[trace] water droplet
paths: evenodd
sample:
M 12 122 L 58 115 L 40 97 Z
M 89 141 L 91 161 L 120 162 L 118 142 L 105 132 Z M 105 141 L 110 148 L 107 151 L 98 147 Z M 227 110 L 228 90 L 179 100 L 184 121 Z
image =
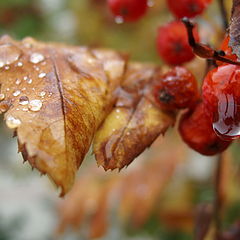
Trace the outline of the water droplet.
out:
M 148 0 L 147 3 L 148 7 L 153 7 L 155 4 L 154 0 Z
M 6 45 L 1 45 L 0 52 L 0 59 L 1 67 L 5 66 L 3 65 L 11 64 L 18 60 L 21 54 L 21 50 L 15 46 L 11 44 L 4 44 Z
M 29 106 L 28 106 L 31 111 L 38 111 L 42 108 L 42 104 L 43 105 L 41 100 L 32 100 L 29 102 Z
M 10 101 L 5 100 L 1 102 L 0 105 L 0 113 L 6 112 L 10 107 L 11 105 Z
M 17 97 L 18 96 L 21 94 L 21 91 L 17 90 L 13 93 L 13 96 Z
M 116 109 L 116 112 L 119 113 L 122 111 L 120 109 Z
M 22 78 L 26 81 L 29 79 L 27 78 L 29 77 L 25 76 Z
M 10 65 L 9 67 L 8 65 L 4 67 L 5 70 L 9 70 L 10 69 Z
M 121 24 L 125 22 L 124 21 L 123 17 L 119 16 L 117 16 L 115 17 L 115 21 L 117 24 Z
M 4 62 L 0 61 L 0 68 L 1 68 L 5 65 Z
M 11 88 L 7 88 L 6 91 L 9 91 L 10 89 Z
M 19 99 L 19 104 L 22 105 L 27 105 L 29 102 L 29 98 L 26 96 L 21 96 Z
M 126 135 L 129 136 L 130 134 L 130 132 L 127 132 Z
M 44 78 L 46 75 L 46 73 L 42 72 L 44 73 L 41 73 L 37 76 L 40 78 Z
M 22 91 L 25 91 L 26 89 L 26 87 L 22 88 Z
M 40 68 L 34 65 L 34 69 L 37 71 L 41 70 L 40 69 Z
M 16 79 L 16 82 L 15 82 L 18 86 L 21 82 L 21 80 L 20 79 Z
M 29 84 L 33 83 L 32 82 L 32 79 L 28 79 L 27 82 Z
M 227 94 L 222 94 L 219 98 L 218 105 L 218 109 L 214 116 L 213 123 L 213 128 L 217 135 L 223 139 L 226 140 L 230 140 L 238 138 L 240 135 L 240 106 L 237 102 L 233 95 Z
M 29 111 L 28 108 L 22 108 L 22 111 L 27 112 Z
M 18 67 L 22 67 L 23 65 L 23 63 L 22 62 L 18 62 L 17 65 Z
M 24 47 L 28 48 L 32 48 L 32 44 L 28 42 L 24 42 Z
M 4 100 L 5 98 L 5 94 L 0 94 L 0 101 Z
M 38 53 L 33 53 L 30 57 L 30 62 L 34 63 L 35 64 L 36 64 L 44 60 L 45 58 L 42 54 Z
M 6 120 L 6 123 L 8 127 L 12 129 L 16 128 L 21 125 L 21 121 L 19 119 L 15 118 L 12 116 L 8 116 Z
M 43 98 L 46 94 L 47 93 L 43 91 L 39 93 L 39 96 Z

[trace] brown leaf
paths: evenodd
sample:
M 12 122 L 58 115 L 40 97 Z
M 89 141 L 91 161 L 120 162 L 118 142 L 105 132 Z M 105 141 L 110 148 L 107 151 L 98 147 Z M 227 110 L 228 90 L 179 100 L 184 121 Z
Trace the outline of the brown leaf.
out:
M 0 113 L 5 112 L 5 119 L 8 127 L 15 130 L 18 137 L 19 150 L 23 155 L 24 159 L 29 161 L 32 166 L 47 174 L 62 190 L 62 195 L 69 191 L 74 181 L 75 174 L 89 148 L 96 130 L 111 108 L 114 100 L 114 92 L 121 82 L 125 67 L 126 59 L 121 55 L 113 51 L 92 49 L 84 47 L 70 47 L 62 44 L 42 43 L 29 38 L 19 42 L 13 40 L 6 36 L 0 39 L 0 84 L 1 88 L 0 103 Z
M 237 56 L 239 60 L 240 56 L 240 0 L 233 0 L 232 12 L 231 17 L 231 21 L 229 29 L 230 37 L 229 46 L 232 47 L 233 53 L 235 53 Z
M 129 64 L 126 73 L 124 82 L 119 92 L 119 96 L 114 108 L 105 120 L 103 124 L 98 131 L 94 140 L 94 151 L 98 164 L 104 167 L 105 170 L 118 168 L 120 169 L 130 164 L 133 160 L 135 158 L 154 142 L 153 141 L 161 134 L 164 134 L 168 127 L 174 124 L 174 117 L 170 114 L 165 113 L 158 108 L 152 98 L 151 90 L 153 82 L 153 78 L 159 71 L 155 66 L 139 64 Z

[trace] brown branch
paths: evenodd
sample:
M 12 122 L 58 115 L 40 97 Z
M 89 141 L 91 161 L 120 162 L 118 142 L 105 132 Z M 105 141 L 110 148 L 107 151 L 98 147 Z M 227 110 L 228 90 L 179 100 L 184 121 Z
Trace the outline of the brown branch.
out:
M 214 210 L 214 218 L 215 232 L 215 236 L 214 240 L 219 240 L 221 233 L 222 226 L 221 219 L 222 202 L 221 185 L 221 179 L 223 168 L 223 158 L 222 154 L 220 154 L 217 160 L 217 163 L 215 175 L 215 185 L 214 189 L 215 191 Z
M 208 45 L 196 42 L 193 32 L 194 24 L 186 17 L 185 16 L 182 20 L 186 27 L 188 35 L 188 41 L 190 46 L 191 46 L 194 53 L 196 55 L 202 58 L 215 60 L 218 61 L 224 62 L 229 64 L 240 65 L 240 62 L 233 61 L 229 59 L 224 57 L 225 56 L 225 52 L 221 50 L 219 51 L 215 50 L 208 46 Z

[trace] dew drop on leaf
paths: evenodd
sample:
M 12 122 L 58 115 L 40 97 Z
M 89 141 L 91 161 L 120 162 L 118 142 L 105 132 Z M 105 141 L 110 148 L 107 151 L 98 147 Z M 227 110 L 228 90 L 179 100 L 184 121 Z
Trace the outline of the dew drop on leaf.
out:
M 23 65 L 23 63 L 22 62 L 18 62 L 17 65 L 18 67 L 22 67 Z
M 29 103 L 29 107 L 28 105 L 29 109 L 29 110 L 37 112 L 38 111 L 42 108 L 42 104 L 43 105 L 41 100 L 36 100 L 38 99 L 34 100 L 31 100 Z
M 19 119 L 15 118 L 12 116 L 8 116 L 6 120 L 6 123 L 9 128 L 13 129 L 21 125 L 21 121 Z
M 39 93 L 39 95 L 40 97 L 44 97 L 46 94 L 47 93 L 43 91 Z
M 4 44 L 6 45 L 1 45 L 0 52 L 0 67 L 2 67 L 8 64 L 11 64 L 18 60 L 21 54 L 21 50 L 20 49 L 16 47 L 11 44 Z
M 13 96 L 17 97 L 18 96 L 21 94 L 21 91 L 17 90 L 13 93 Z
M 44 73 L 41 73 L 37 76 L 40 78 L 44 78 L 46 75 L 46 73 L 42 72 Z
M 19 100 L 19 104 L 22 105 L 27 105 L 29 102 L 29 100 L 27 96 L 21 96 Z
M 15 82 L 18 86 L 21 82 L 21 80 L 20 79 L 16 79 L 16 82 Z
M 4 94 L 0 94 L 0 101 L 4 100 L 5 99 L 5 95 Z
M 30 62 L 35 64 L 39 63 L 45 59 L 45 58 L 42 54 L 38 53 L 33 53 L 30 57 Z

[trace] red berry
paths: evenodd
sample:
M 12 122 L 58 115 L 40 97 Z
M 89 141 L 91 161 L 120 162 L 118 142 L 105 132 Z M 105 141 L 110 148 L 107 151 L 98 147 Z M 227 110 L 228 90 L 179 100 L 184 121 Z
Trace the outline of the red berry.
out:
M 160 56 L 163 60 L 169 64 L 174 65 L 183 64 L 181 63 L 187 62 L 193 59 L 194 58 L 194 54 L 192 50 L 192 49 L 188 43 L 188 38 L 187 31 L 184 25 L 181 21 L 173 21 L 163 26 L 159 27 L 157 37 L 157 49 Z M 194 36 L 197 42 L 199 38 L 196 27 L 194 29 Z
M 123 21 L 135 21 L 142 17 L 146 12 L 147 8 L 147 0 L 108 0 L 108 4 L 110 8 L 110 9 L 115 16 L 122 17 L 123 19 Z
M 223 151 L 230 145 L 231 141 L 224 141 L 217 136 L 213 130 L 212 125 L 210 118 L 206 114 L 203 102 L 200 102 L 193 111 L 189 111 L 182 116 L 179 123 L 179 131 L 181 136 L 185 143 L 189 145 L 193 149 L 198 152 L 204 155 L 214 155 Z
M 228 35 L 224 38 L 224 39 L 220 47 L 220 49 L 224 51 L 225 53 L 225 58 L 227 58 L 234 61 L 237 61 L 237 57 L 236 55 L 232 53 L 232 49 L 233 48 L 229 47 L 229 41 L 230 39 Z M 217 61 L 217 64 L 220 65 L 224 64 L 223 62 L 219 61 Z
M 168 6 L 171 12 L 178 18 L 188 17 L 191 18 L 196 16 L 202 13 L 210 2 L 212 1 L 210 0 L 171 0 L 167 0 Z
M 217 67 L 219 68 L 214 69 L 208 73 L 204 80 L 203 87 L 202 86 L 203 99 L 207 112 L 213 123 L 214 130 L 221 138 L 226 139 L 234 139 L 240 137 L 240 66 L 227 64 Z
M 160 106 L 162 108 L 166 110 L 171 110 L 187 108 L 191 107 L 196 104 L 197 99 L 199 98 L 197 82 L 194 76 L 186 68 L 182 67 L 176 67 L 160 77 L 161 81 L 157 81 L 159 82 L 154 87 L 154 94 L 156 101 Z

